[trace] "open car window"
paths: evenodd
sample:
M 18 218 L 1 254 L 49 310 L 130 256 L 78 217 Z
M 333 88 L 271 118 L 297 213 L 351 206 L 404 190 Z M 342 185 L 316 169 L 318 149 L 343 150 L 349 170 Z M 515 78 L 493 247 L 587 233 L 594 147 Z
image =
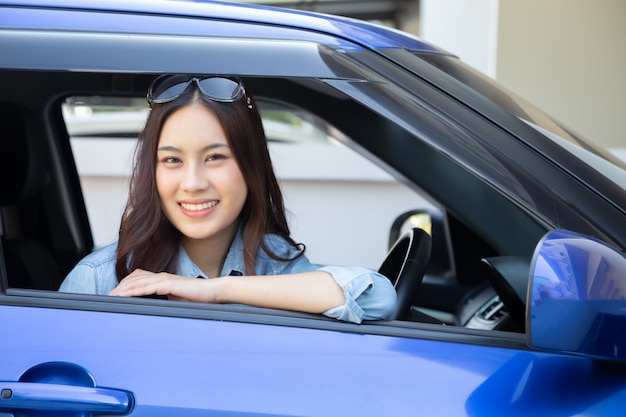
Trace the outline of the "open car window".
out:
M 427 212 L 436 222 L 433 254 L 412 311 L 437 317 L 438 322 L 463 326 L 480 305 L 464 306 L 465 297 L 472 297 L 479 304 L 494 296 L 480 270 L 480 257 L 500 253 L 531 253 L 543 230 L 535 219 L 482 181 L 481 176 L 462 166 L 463 161 L 450 158 L 440 148 L 444 146 L 461 153 L 481 135 L 467 132 L 425 101 L 374 77 L 373 82 L 342 79 L 271 77 L 249 77 L 244 80 L 257 97 L 267 133 L 272 160 L 283 191 L 292 237 L 307 246 L 307 255 L 312 262 L 330 265 L 356 265 L 378 270 L 395 239 L 410 223 L 396 224 L 399 218 L 417 211 Z M 36 243 L 48 252 L 54 274 L 16 272 L 12 267 L 7 270 L 9 289 L 57 290 L 65 275 L 87 254 L 116 240 L 120 217 L 125 204 L 134 147 L 148 110 L 142 95 L 154 74 L 134 74 L 38 71 L 29 72 L 5 71 L 6 78 L 16 84 L 51 85 L 60 90 L 53 98 L 47 98 L 34 129 L 22 132 L 29 140 L 40 141 L 37 163 L 30 164 L 42 181 L 3 213 L 3 222 L 13 226 L 3 234 L 6 240 L 25 240 Z M 98 308 L 122 308 L 126 305 L 151 305 L 153 300 L 121 300 L 108 297 L 55 293 L 53 299 L 98 300 Z M 499 170 L 495 157 L 470 148 L 469 158 L 478 158 L 490 171 Z M 185 305 L 179 315 L 195 311 L 233 311 L 233 306 Z M 501 234 L 503 223 L 512 228 L 518 238 L 512 241 Z M 44 277 L 47 282 L 23 282 L 18 276 Z M 131 86 L 121 93 L 115 94 L 119 85 Z M 149 309 L 154 315 L 173 311 Z M 41 219 L 33 228 L 31 218 Z M 472 291 L 479 291 L 482 297 L 474 297 Z M 23 293 L 9 290 L 10 296 Z

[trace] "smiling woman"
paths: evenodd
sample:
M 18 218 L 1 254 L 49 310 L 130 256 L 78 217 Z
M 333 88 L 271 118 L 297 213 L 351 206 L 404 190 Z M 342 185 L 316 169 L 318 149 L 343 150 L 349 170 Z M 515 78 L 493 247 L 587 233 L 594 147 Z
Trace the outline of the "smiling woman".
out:
M 60 287 L 60 291 L 128 296 L 165 296 L 170 299 L 201 302 L 250 304 L 255 306 L 323 314 L 337 319 L 355 322 L 389 318 L 395 309 L 396 295 L 391 282 L 380 273 L 357 267 L 324 266 L 311 263 L 304 255 L 304 246 L 292 240 L 286 218 L 281 191 L 274 173 L 261 120 L 253 98 L 247 94 L 240 79 L 213 77 L 199 78 L 181 75 L 158 77 L 149 89 L 148 99 L 151 109 L 145 128 L 140 135 L 128 202 L 121 222 L 119 241 L 87 256 L 72 270 Z

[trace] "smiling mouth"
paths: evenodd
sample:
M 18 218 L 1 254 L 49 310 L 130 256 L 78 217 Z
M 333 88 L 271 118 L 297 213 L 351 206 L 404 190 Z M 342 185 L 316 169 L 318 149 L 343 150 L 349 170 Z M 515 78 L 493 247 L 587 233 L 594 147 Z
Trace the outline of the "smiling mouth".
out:
M 212 201 L 200 204 L 179 203 L 182 208 L 189 211 L 199 211 L 206 210 L 215 206 L 219 203 L 219 200 L 215 200 L 213 201 Z

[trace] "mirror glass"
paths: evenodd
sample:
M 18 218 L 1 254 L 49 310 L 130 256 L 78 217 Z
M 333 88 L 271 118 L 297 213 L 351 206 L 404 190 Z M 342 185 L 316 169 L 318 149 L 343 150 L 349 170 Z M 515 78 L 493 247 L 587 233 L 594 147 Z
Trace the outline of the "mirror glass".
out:
M 541 349 L 569 352 L 599 358 L 626 361 L 626 258 L 623 253 L 596 239 L 565 230 L 555 230 L 548 233 L 537 247 L 531 265 L 527 330 L 529 345 Z

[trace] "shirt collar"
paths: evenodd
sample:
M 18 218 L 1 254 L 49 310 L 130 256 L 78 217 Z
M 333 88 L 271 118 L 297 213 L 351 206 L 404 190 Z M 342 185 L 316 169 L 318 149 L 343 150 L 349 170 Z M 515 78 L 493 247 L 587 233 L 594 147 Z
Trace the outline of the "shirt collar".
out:
M 245 275 L 245 267 L 243 255 L 243 233 L 240 227 L 229 249 L 221 272 L 221 276 L 232 275 Z M 178 275 L 190 277 L 197 277 L 208 278 L 204 272 L 191 260 L 181 244 L 179 248 L 179 253 L 176 270 Z
M 227 254 L 221 274 L 221 276 L 232 275 L 245 275 L 244 253 L 243 236 L 243 231 L 241 227 L 238 230 Z

